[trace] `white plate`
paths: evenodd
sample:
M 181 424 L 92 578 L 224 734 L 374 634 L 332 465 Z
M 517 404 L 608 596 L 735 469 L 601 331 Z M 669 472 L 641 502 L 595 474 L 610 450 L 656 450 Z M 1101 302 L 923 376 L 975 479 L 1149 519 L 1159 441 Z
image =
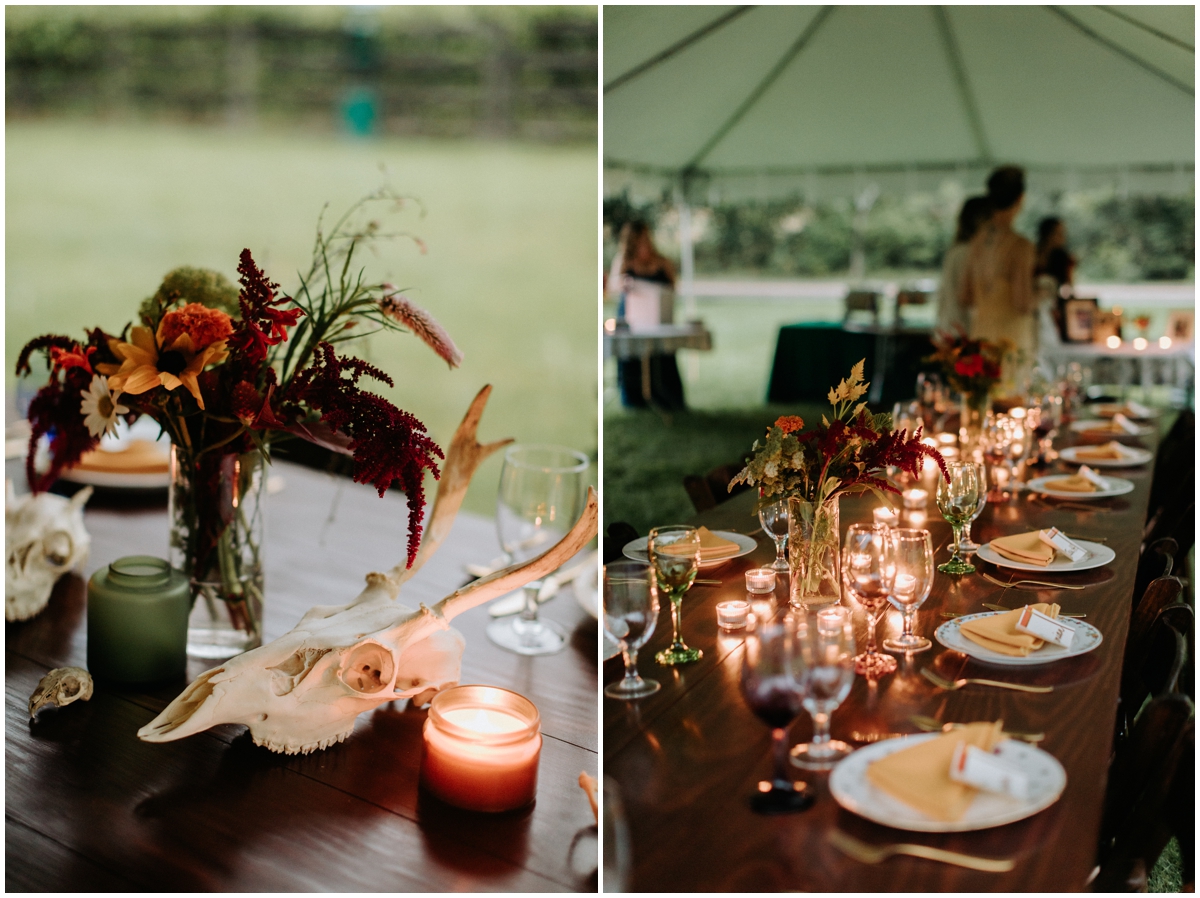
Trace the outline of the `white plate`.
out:
M 1105 435 L 1117 439 L 1123 437 L 1129 438 L 1149 435 L 1155 431 L 1155 427 L 1143 425 L 1136 425 L 1139 429 L 1134 433 L 1129 433 L 1122 429 L 1111 429 L 1113 425 L 1112 420 L 1094 419 L 1071 422 L 1070 427 L 1072 431 L 1082 433 L 1096 431 L 1101 431 Z
M 1087 550 L 1090 554 L 1077 562 L 1071 562 L 1057 552 L 1054 559 L 1050 564 L 1043 566 L 1011 560 L 999 554 L 988 544 L 983 544 L 976 553 L 978 557 L 995 565 L 1022 571 L 1041 573 L 1062 573 L 1084 571 L 1104 566 L 1115 558 L 1115 552 L 1103 544 L 1077 539 L 1072 541 Z
M 581 607 L 594 619 L 598 619 L 598 611 L 599 599 L 597 585 L 597 566 L 593 564 L 577 575 L 573 582 L 573 589 L 577 600 Z
M 1152 420 L 1161 416 L 1163 410 L 1147 406 L 1148 415 L 1136 415 L 1130 414 L 1123 404 L 1106 403 L 1089 406 L 1091 412 L 1103 418 L 1113 418 L 1117 412 L 1122 412 L 1131 420 Z
M 741 557 L 753 551 L 757 546 L 756 540 L 752 537 L 730 531 L 714 530 L 712 534 L 738 544 L 739 551 L 735 554 L 718 559 L 700 562 L 700 570 L 707 570 L 723 565 L 734 558 Z M 648 537 L 641 537 L 623 546 L 623 552 L 625 556 L 638 561 L 649 563 L 647 549 Z
M 1108 484 L 1108 489 L 1091 492 L 1082 492 L 1058 489 L 1047 485 L 1047 481 L 1061 479 L 1069 475 L 1054 475 L 1036 478 L 1028 482 L 1027 487 L 1031 490 L 1044 493 L 1057 498 L 1082 500 L 1084 501 L 1119 496 L 1131 492 L 1134 488 L 1134 484 L 1128 480 L 1112 477 L 1103 478 Z
M 963 832 L 991 828 L 1024 819 L 1045 809 L 1058 800 L 1066 785 L 1066 772 L 1056 758 L 1037 747 L 1012 739 L 1001 742 L 997 749 L 998 756 L 1020 767 L 1029 777 L 1032 798 L 1024 801 L 982 791 L 976 795 L 961 819 L 954 821 L 935 820 L 882 791 L 871 783 L 865 775 L 868 765 L 897 751 L 937 737 L 937 732 L 881 741 L 857 750 L 835 767 L 830 777 L 829 786 L 834 799 L 845 809 L 882 825 L 916 832 Z
M 1073 629 L 1075 633 L 1070 649 L 1048 643 L 1026 656 L 1011 656 L 992 651 L 963 635 L 960 631 L 963 622 L 1006 613 L 990 611 L 965 616 L 948 621 L 937 628 L 934 635 L 943 646 L 968 655 L 976 660 L 1001 666 L 1034 666 L 1084 654 L 1094 649 L 1102 643 L 1103 636 L 1095 627 L 1083 621 L 1075 619 L 1063 620 L 1062 624 Z
M 1060 457 L 1064 460 L 1074 464 L 1086 464 L 1091 467 L 1134 467 L 1144 464 L 1153 458 L 1153 453 L 1148 450 L 1136 447 L 1124 447 L 1126 457 L 1121 459 L 1090 459 L 1077 457 L 1076 452 L 1080 449 L 1089 447 L 1073 446 L 1065 448 L 1060 451 Z

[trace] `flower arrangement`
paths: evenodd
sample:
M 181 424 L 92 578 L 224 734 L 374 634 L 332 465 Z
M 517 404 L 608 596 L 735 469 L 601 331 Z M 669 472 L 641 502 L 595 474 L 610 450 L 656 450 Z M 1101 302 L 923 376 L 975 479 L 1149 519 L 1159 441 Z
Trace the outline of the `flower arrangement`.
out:
M 955 391 L 965 395 L 986 396 L 1001 379 L 1002 360 L 1013 348 L 1011 342 L 1004 340 L 996 342 L 971 339 L 961 331 L 939 334 L 934 337 L 935 352 L 923 360 L 940 365 L 944 380 Z
M 945 476 L 946 468 L 941 454 L 921 441 L 921 428 L 911 437 L 903 430 L 893 430 L 890 413 L 871 414 L 861 400 L 870 386 L 863 382 L 865 360 L 861 360 L 827 397 L 833 408 L 832 421 L 823 414 L 820 425 L 805 432 L 803 419 L 797 416 L 781 416 L 767 431 L 764 441 L 754 441 L 752 458 L 729 486 L 741 483 L 760 487 L 760 500 L 764 505 L 794 496 L 819 506 L 846 494 L 867 490 L 900 493 L 883 475 L 885 467 L 895 466 L 918 477 L 925 457 L 933 458 Z
M 33 491 L 47 490 L 63 469 L 74 464 L 123 418 L 128 424 L 146 414 L 170 437 L 184 491 L 173 490 L 173 549 L 179 549 L 195 585 L 206 570 L 215 585 L 206 599 L 224 599 L 240 627 L 257 626 L 244 590 L 256 588 L 237 568 L 249 558 L 257 559 L 257 547 L 232 544 L 238 501 L 229 502 L 228 491 L 247 487 L 236 474 L 269 459 L 271 443 L 298 437 L 351 456 L 355 481 L 373 484 L 381 496 L 394 485 L 405 493 L 409 510 L 407 560 L 411 565 L 420 543 L 426 472 L 438 478 L 442 452 L 417 418 L 363 387 L 364 378 L 394 385 L 382 370 L 339 349 L 346 340 L 385 330 L 413 332 L 453 368 L 462 358 L 438 322 L 386 283 L 369 283 L 352 267 L 357 249 L 384 235 L 377 220 L 355 228 L 359 213 L 380 202 L 399 210 L 405 201 L 386 188 L 358 201 L 324 235 L 319 221 L 311 266 L 292 296 L 281 292 L 244 248 L 237 265 L 240 291 L 219 273 L 193 268 L 176 269 L 138 310 L 138 320 L 115 334 L 96 327 L 82 340 L 52 334 L 31 340 L 18 355 L 17 374 L 28 373 L 31 354 L 44 352 L 50 365 L 49 382 L 33 397 L 28 414 L 32 429 L 25 470 Z M 38 470 L 39 442 L 48 436 L 49 464 Z

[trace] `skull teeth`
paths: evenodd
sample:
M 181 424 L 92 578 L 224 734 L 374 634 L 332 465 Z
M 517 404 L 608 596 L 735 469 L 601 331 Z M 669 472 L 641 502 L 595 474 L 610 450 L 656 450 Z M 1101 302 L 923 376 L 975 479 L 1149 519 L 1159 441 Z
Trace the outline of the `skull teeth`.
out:
M 354 728 L 318 741 L 299 745 L 272 741 L 270 737 L 260 738 L 251 731 L 251 735 L 255 744 L 275 752 L 290 755 L 307 754 L 313 751 L 320 750 L 342 742 L 349 736 L 353 729 Z

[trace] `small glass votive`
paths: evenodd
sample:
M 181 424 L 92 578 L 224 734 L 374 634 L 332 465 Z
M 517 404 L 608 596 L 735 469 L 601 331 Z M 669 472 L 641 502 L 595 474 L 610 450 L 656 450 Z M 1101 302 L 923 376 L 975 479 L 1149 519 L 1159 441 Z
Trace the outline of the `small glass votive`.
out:
M 716 604 L 718 625 L 725 630 L 741 629 L 746 626 L 750 606 L 748 602 L 740 600 L 732 600 Z
M 754 568 L 745 572 L 746 590 L 752 594 L 774 593 L 776 581 L 776 571 L 772 568 Z
M 876 524 L 885 524 L 891 526 L 895 526 L 899 521 L 899 511 L 889 506 L 881 506 L 874 509 L 873 514 L 874 520 Z
M 936 434 L 934 438 L 940 451 L 944 450 L 945 447 L 957 446 L 958 442 L 958 434 L 945 432 Z
M 916 488 L 903 491 L 903 502 L 906 509 L 922 509 L 926 507 L 928 496 L 927 490 Z

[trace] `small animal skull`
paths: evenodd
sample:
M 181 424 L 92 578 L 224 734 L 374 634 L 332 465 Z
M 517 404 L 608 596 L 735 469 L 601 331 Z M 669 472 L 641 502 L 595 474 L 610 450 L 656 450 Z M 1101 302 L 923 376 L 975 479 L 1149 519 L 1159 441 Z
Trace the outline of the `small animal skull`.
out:
M 92 486 L 85 487 L 69 499 L 48 492 L 17 497 L 10 479 L 6 483 L 6 621 L 25 620 L 37 614 L 46 606 L 55 583 L 61 575 L 85 564 L 90 547 L 90 538 L 84 526 L 83 507 L 92 494 Z
M 77 700 L 89 700 L 93 693 L 93 681 L 87 670 L 77 667 L 66 667 L 52 670 L 42 677 L 29 701 L 29 712 L 31 721 L 40 708 L 48 704 L 61 708 Z
M 465 641 L 447 622 L 456 615 L 554 571 L 596 535 L 598 510 L 595 492 L 590 490 L 587 509 L 566 537 L 542 555 L 473 582 L 430 607 L 414 610 L 396 602 L 401 586 L 428 559 L 448 533 L 476 466 L 509 440 L 481 446 L 474 437 L 490 388 L 485 387 L 474 401 L 451 443 L 421 550 L 410 569 L 399 563 L 390 573 L 368 573 L 366 589 L 348 605 L 313 607 L 290 632 L 270 643 L 236 657 L 197 678 L 161 714 L 137 732 L 147 742 L 170 742 L 223 723 L 246 724 L 255 743 L 286 754 L 306 753 L 338 743 L 352 733 L 357 715 L 389 701 L 409 699 L 421 705 L 439 691 L 458 682 Z

